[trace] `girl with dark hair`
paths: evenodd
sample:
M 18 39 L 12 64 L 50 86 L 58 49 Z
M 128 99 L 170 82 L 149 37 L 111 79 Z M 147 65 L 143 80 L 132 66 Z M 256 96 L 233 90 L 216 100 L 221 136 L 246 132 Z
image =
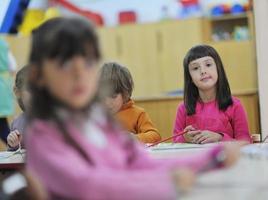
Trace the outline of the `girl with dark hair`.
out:
M 174 138 L 174 142 L 181 142 L 196 143 L 200 144 L 224 141 L 240 140 L 249 142 L 251 142 L 246 114 L 239 100 L 231 95 L 230 87 L 224 69 L 223 64 L 219 55 L 213 47 L 206 45 L 198 45 L 191 48 L 186 55 L 184 59 L 184 101 L 178 108 L 173 133 L 174 135 L 182 131 L 187 131 L 184 135 Z
M 134 141 L 129 135 L 123 134 L 111 120 L 98 102 L 97 93 L 98 73 L 97 64 L 100 59 L 98 40 L 94 30 L 88 21 L 78 18 L 54 18 L 44 23 L 33 33 L 30 57 L 29 87 L 31 94 L 31 104 L 27 111 L 30 122 L 26 132 L 27 168 L 40 180 L 48 194 L 50 199 L 157 199 L 176 199 L 176 189 L 188 189 L 191 185 L 195 172 L 203 171 L 232 164 L 236 158 L 230 147 L 221 145 L 193 157 L 170 160 L 156 160 L 149 157 L 145 151 L 143 146 Z M 188 170 L 177 170 L 180 168 L 188 168 Z

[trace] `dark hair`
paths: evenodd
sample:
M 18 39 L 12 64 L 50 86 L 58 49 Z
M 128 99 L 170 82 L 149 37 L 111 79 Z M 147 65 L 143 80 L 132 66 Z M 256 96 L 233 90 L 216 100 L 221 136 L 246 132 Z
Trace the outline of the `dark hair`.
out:
M 190 75 L 189 68 L 189 66 L 190 62 L 203 57 L 208 56 L 212 57 L 214 60 L 217 68 L 218 78 L 216 85 L 216 99 L 220 110 L 226 110 L 229 106 L 233 104 L 230 87 L 228 81 L 220 56 L 214 48 L 208 45 L 199 45 L 192 47 L 187 53 L 183 61 L 184 71 L 184 102 L 186 107 L 187 115 L 191 115 L 195 114 L 195 110 L 196 104 L 199 99 L 199 94 L 198 89 L 195 84 L 194 84 Z
M 32 43 L 29 61 L 31 69 L 28 83 L 31 96 L 31 104 L 27 114 L 30 121 L 35 118 L 44 119 L 51 119 L 55 121 L 59 129 L 62 133 L 67 142 L 80 152 L 84 158 L 91 162 L 91 160 L 76 142 L 71 137 L 64 126 L 63 122 L 57 114 L 56 109 L 65 105 L 61 102 L 60 102 L 50 94 L 46 88 L 38 86 L 37 81 L 42 72 L 43 62 L 47 59 L 56 59 L 63 63 L 75 56 L 80 55 L 85 57 L 89 60 L 99 61 L 101 57 L 98 42 L 98 38 L 93 27 L 89 21 L 85 19 L 76 17 L 67 18 L 61 17 L 48 20 L 35 30 L 33 31 L 32 38 Z M 88 106 L 87 106 L 81 110 L 87 115 L 92 102 L 88 102 Z
M 16 73 L 15 81 L 14 90 L 20 91 L 20 92 L 24 90 L 27 90 L 28 77 L 29 69 L 30 67 L 27 65 L 23 67 Z M 25 106 L 22 100 L 22 98 L 17 98 L 17 100 L 18 104 L 22 111 L 25 111 Z
M 131 97 L 134 85 L 132 77 L 130 72 L 127 67 L 125 67 L 115 62 L 110 62 L 104 64 L 101 69 L 100 76 L 100 86 L 103 96 L 112 96 L 116 94 L 122 94 L 123 97 L 126 102 L 130 97 Z

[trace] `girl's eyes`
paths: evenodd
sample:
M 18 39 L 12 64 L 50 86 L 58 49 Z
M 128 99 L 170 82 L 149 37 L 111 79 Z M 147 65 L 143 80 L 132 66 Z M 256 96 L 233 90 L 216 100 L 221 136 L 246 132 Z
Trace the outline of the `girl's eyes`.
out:
M 199 66 L 195 66 L 190 69 L 194 71 L 198 70 Z
M 72 68 L 75 64 L 71 61 L 66 61 L 64 62 L 59 64 L 60 68 L 65 69 L 67 70 Z M 96 66 L 97 62 L 97 61 L 93 59 L 89 59 L 85 61 L 85 66 L 86 68 L 90 68 Z
M 209 67 L 212 65 L 211 63 L 207 63 L 206 66 Z
M 119 95 L 117 94 L 112 94 L 110 97 L 113 99 L 114 99 Z

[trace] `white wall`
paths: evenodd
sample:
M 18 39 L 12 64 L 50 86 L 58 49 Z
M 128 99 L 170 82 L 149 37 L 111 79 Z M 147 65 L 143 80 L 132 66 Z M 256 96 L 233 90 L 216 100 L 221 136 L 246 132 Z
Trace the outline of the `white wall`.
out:
M 1 0 L 0 3 L 0 26 L 1 28 L 5 15 L 7 10 L 10 2 L 10 0 Z
M 181 7 L 178 0 L 68 0 L 78 6 L 84 9 L 89 9 L 96 12 L 100 13 L 104 17 L 105 25 L 109 26 L 113 26 L 118 24 L 117 16 L 120 11 L 131 10 L 136 11 L 138 18 L 138 22 L 141 23 L 154 22 L 160 20 L 162 16 L 162 9 L 164 5 L 167 8 L 169 16 L 173 18 L 177 18 L 179 14 Z M 223 3 L 227 4 L 242 3 L 247 3 L 249 0 L 199 0 L 203 8 L 208 7 L 213 5 Z
M 261 123 L 261 127 L 262 137 L 268 136 L 268 81 L 268 28 L 268 1 L 266 0 L 254 0 L 255 19 L 256 33 L 256 39 L 257 57 L 258 75 L 259 91 L 260 105 Z

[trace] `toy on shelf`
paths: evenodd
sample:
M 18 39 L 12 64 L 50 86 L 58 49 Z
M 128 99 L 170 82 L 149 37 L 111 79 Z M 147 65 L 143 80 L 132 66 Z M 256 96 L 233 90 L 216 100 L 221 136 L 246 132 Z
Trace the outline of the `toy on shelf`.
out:
M 181 6 L 181 9 L 179 13 L 179 18 L 182 19 L 193 17 L 198 17 L 202 16 L 202 11 L 201 7 L 199 3 L 199 0 L 180 0 L 178 1 Z

